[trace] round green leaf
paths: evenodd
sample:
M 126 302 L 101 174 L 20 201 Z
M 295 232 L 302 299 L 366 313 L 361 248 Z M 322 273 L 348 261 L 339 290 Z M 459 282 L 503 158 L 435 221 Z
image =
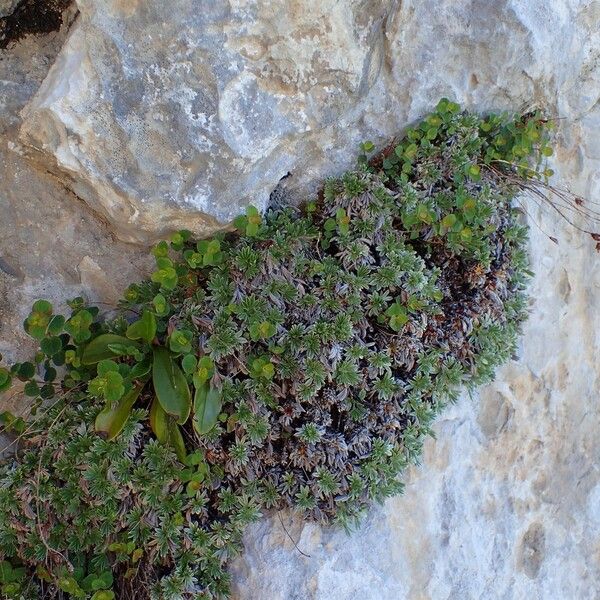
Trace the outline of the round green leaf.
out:
M 46 315 L 51 315 L 53 309 L 52 304 L 48 301 L 41 299 L 36 301 L 35 301 L 32 307 L 32 312 L 43 313 L 48 314 Z
M 40 389 L 38 385 L 35 381 L 30 381 L 25 384 L 24 388 L 24 392 L 27 396 L 31 397 L 35 397 L 39 395 L 40 391 Z M 1 390 L 1 386 L 0 384 L 0 388 Z
M 18 372 L 18 377 L 22 380 L 31 379 L 35 374 L 35 366 L 30 362 L 24 362 L 19 365 Z
M 41 340 L 40 345 L 41 350 L 48 356 L 52 356 L 58 353 L 62 348 L 62 341 L 59 337 L 55 336 L 49 336 Z
M 195 371 L 197 367 L 197 361 L 196 357 L 192 354 L 188 354 L 183 357 L 182 362 L 182 367 L 185 373 L 189 375 Z
M 65 317 L 61 315 L 56 315 L 51 318 L 47 328 L 47 332 L 52 335 L 57 335 L 61 333 L 63 329 L 65 322 Z

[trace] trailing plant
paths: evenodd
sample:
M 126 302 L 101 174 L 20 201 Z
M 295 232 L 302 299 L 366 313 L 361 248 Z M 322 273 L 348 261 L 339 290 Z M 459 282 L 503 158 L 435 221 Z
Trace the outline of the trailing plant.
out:
M 0 392 L 19 379 L 37 414 L 28 421 L 4 414 L 4 422 L 21 440 L 18 456 L 0 468 L 0 579 L 7 597 L 59 597 L 62 591 L 74 598 L 211 598 L 227 596 L 226 560 L 239 548 L 243 528 L 267 510 L 292 507 L 312 518 L 350 527 L 370 503 L 401 492 L 400 473 L 417 460 L 435 416 L 465 388 L 470 389 L 493 378 L 495 368 L 513 355 L 520 324 L 526 316 L 525 286 L 529 276 L 525 229 L 513 201 L 522 181 L 542 181 L 550 175 L 543 158 L 551 154 L 543 116 L 473 115 L 442 99 L 435 112 L 379 154 L 366 142 L 356 170 L 326 182 L 322 194 L 304 207 L 260 212 L 251 207 L 234 222 L 237 231 L 197 242 L 184 230 L 153 247 L 156 269 L 149 280 L 128 287 L 115 318 L 106 319 L 79 297 L 70 303 L 70 315 L 56 315 L 48 301 L 38 300 L 23 325 L 41 346 L 34 360 L 0 370 Z

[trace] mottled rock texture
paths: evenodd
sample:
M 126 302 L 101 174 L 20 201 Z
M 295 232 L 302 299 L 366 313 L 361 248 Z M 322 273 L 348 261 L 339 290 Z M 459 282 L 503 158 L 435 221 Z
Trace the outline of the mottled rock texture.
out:
M 33 342 L 22 332 L 22 321 L 27 315 L 31 304 L 36 298 L 47 297 L 63 307 L 66 299 L 82 294 L 108 308 L 116 301 L 129 280 L 140 276 L 150 262 L 145 251 L 118 241 L 104 223 L 95 217 L 85 205 L 66 188 L 64 182 L 46 173 L 44 167 L 37 168 L 25 158 L 17 139 L 20 122 L 19 113 L 46 75 L 65 39 L 72 15 L 66 15 L 66 23 L 61 31 L 44 36 L 29 36 L 7 50 L 0 53 L 0 352 L 9 360 L 25 359 L 33 350 Z
M 61 187 L 66 185 L 110 223 L 110 229 L 126 240 L 149 240 L 181 224 L 204 233 L 225 222 L 249 202 L 264 207 L 280 179 L 292 199 L 303 199 L 323 175 L 336 174 L 354 161 L 357 143 L 368 138 L 379 143 L 431 108 L 444 95 L 477 110 L 539 106 L 558 118 L 555 183 L 600 202 L 600 2 L 588 0 L 488 0 L 222 2 L 172 1 L 78 0 L 80 15 L 50 73 L 22 115 L 21 148 L 15 144 L 19 110 L 39 84 L 62 38 L 26 40 L 0 60 L 3 111 L 1 149 L 0 219 L 0 348 L 15 356 L 26 351 L 15 336 L 32 298 L 43 294 L 59 301 L 83 289 L 94 299 L 111 299 L 144 264 L 136 250 L 112 239 L 108 230 Z M 531 225 L 531 252 L 536 275 L 531 288 L 531 311 L 518 360 L 502 369 L 496 382 L 447 411 L 436 427 L 437 440 L 427 443 L 422 467 L 408 473 L 406 494 L 377 508 L 351 538 L 281 514 L 251 528 L 246 537 L 246 553 L 233 564 L 236 600 L 334 600 L 597 599 L 600 576 L 600 379 L 600 262 L 592 244 L 550 210 L 524 198 Z M 32 154 L 38 166 L 59 176 L 50 178 L 8 147 Z M 560 238 L 557 246 L 545 234 Z
M 38 151 L 69 179 L 72 189 L 111 222 L 120 237 L 129 240 L 147 239 L 175 228 L 187 227 L 203 234 L 231 220 L 250 202 L 264 208 L 278 181 L 292 171 L 304 180 L 324 172 L 326 153 L 338 143 L 322 130 L 338 131 L 342 120 L 361 103 L 377 76 L 381 62 L 381 27 L 385 13 L 376 2 L 366 9 L 363 2 L 244 3 L 209 2 L 200 11 L 196 0 L 178 0 L 173 3 L 81 0 L 78 4 L 81 14 L 64 48 L 35 98 L 23 113 L 22 141 Z M 343 137 L 336 151 L 349 157 Z
M 0 0 L 0 18 L 10 14 L 18 4 L 18 0 Z
M 47 164 L 51 164 L 78 195 L 109 220 L 120 237 L 127 240 L 147 240 L 184 225 L 202 234 L 227 222 L 251 202 L 263 208 L 282 178 L 294 199 L 303 199 L 321 177 L 348 167 L 354 159 L 354 150 L 365 137 L 380 141 L 422 114 L 441 94 L 478 109 L 526 107 L 537 103 L 560 115 L 580 115 L 594 105 L 594 67 L 598 52 L 597 2 L 528 0 L 425 2 L 366 0 L 255 1 L 211 2 L 199 10 L 196 0 L 125 2 L 121 0 L 78 0 L 80 15 L 62 51 L 37 95 L 24 111 L 21 138 Z

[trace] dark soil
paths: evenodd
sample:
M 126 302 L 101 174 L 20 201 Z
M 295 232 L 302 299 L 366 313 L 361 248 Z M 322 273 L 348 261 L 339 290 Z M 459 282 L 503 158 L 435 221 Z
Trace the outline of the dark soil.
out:
M 21 0 L 11 15 L 0 18 L 0 49 L 6 49 L 12 42 L 17 42 L 26 36 L 32 34 L 45 34 L 59 30 L 63 22 L 63 11 L 72 4 L 72 0 Z

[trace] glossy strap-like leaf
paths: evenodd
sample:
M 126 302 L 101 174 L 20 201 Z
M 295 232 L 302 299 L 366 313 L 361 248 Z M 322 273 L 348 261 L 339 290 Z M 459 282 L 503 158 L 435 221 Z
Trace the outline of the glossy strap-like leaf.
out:
M 168 422 L 168 415 L 162 408 L 157 398 L 155 397 L 150 408 L 149 419 L 151 428 L 160 443 L 167 444 L 169 439 Z
M 166 413 L 176 418 L 178 424 L 184 424 L 188 419 L 191 409 L 191 395 L 187 381 L 184 374 L 173 358 L 172 354 L 165 347 L 155 347 L 153 354 L 153 364 L 152 375 L 155 392 L 159 402 Z
M 114 334 L 103 334 L 93 339 L 85 348 L 81 360 L 82 364 L 89 365 L 94 364 L 106 359 L 115 358 L 116 354 L 110 350 L 109 346 L 116 344 L 121 344 L 128 347 L 132 346 L 139 350 L 140 344 L 125 337 Z
M 180 461 L 184 462 L 187 456 L 185 445 L 181 431 L 174 418 L 170 417 L 163 409 L 157 398 L 155 398 L 152 403 L 149 416 L 151 429 L 162 444 L 172 447 Z
M 194 427 L 199 434 L 205 434 L 213 428 L 217 421 L 222 406 L 221 393 L 217 388 L 210 387 L 208 382 L 196 388 L 194 403 Z

